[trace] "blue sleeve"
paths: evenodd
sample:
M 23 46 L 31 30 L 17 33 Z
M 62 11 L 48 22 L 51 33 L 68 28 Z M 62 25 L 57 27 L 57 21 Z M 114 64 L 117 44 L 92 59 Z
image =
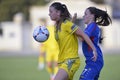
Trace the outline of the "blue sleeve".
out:
M 88 25 L 84 32 L 90 37 L 91 35 L 92 37 L 92 32 L 95 30 L 96 26 L 96 24 L 94 23 L 92 23 Z

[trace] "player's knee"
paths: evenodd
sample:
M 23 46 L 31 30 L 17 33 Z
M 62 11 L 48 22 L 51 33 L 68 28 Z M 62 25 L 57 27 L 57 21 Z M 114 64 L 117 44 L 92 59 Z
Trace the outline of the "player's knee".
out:
M 50 61 L 49 63 L 48 61 L 47 66 L 51 68 L 52 67 L 52 63 Z
M 57 67 L 58 65 L 58 63 L 56 62 L 54 62 L 54 66 Z

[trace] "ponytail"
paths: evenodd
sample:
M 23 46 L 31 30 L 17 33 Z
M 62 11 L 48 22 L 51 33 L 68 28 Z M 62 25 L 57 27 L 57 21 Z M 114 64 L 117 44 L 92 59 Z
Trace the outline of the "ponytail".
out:
M 57 10 L 61 12 L 60 15 L 61 20 L 60 18 L 60 20 L 56 22 L 56 32 L 61 28 L 58 26 L 61 26 L 61 23 L 66 20 L 66 19 L 71 20 L 71 15 L 68 10 L 65 4 L 61 4 L 60 2 L 55 2 L 53 3 L 52 3 L 50 7 L 53 7 Z
M 63 17 L 65 19 L 71 19 L 71 15 L 68 10 L 65 4 L 62 4 L 63 9 L 64 7 L 64 12 L 62 12 L 61 17 Z
M 88 7 L 90 8 L 86 8 L 90 10 L 91 14 L 94 14 L 95 18 L 95 21 L 98 25 L 103 26 L 108 26 L 111 22 L 112 24 L 112 21 L 108 14 L 107 15 L 107 11 L 104 11 L 94 7 Z
M 98 25 L 103 26 L 108 26 L 111 22 L 112 24 L 112 21 L 107 12 L 108 11 L 104 11 L 95 7 L 90 7 L 86 9 L 89 9 L 90 13 L 94 15 L 94 20 Z M 101 33 L 99 41 L 99 43 L 103 43 L 102 42 L 104 38 L 103 36 L 103 32 L 102 27 L 100 30 L 101 30 L 100 34 Z
M 68 10 L 66 5 L 64 4 L 59 3 L 61 2 L 55 2 L 52 4 L 50 5 L 55 8 L 57 10 L 61 12 L 61 16 L 60 14 L 61 20 L 71 19 L 71 15 Z

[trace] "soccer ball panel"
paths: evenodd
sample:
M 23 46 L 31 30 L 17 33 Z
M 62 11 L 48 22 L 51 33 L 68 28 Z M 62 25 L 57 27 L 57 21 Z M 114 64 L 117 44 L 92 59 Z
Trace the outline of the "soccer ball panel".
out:
M 48 38 L 49 37 L 49 33 L 48 29 L 44 26 L 39 26 L 35 28 L 33 32 L 33 38 L 38 42 L 45 42 Z

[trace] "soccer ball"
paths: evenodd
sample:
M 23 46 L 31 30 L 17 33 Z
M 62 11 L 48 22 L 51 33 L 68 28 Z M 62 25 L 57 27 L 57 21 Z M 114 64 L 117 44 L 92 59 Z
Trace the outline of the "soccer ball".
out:
M 34 41 L 41 42 L 45 42 L 49 37 L 49 33 L 48 29 L 44 26 L 37 26 L 39 27 L 35 27 L 33 33 L 33 38 L 36 40 Z

